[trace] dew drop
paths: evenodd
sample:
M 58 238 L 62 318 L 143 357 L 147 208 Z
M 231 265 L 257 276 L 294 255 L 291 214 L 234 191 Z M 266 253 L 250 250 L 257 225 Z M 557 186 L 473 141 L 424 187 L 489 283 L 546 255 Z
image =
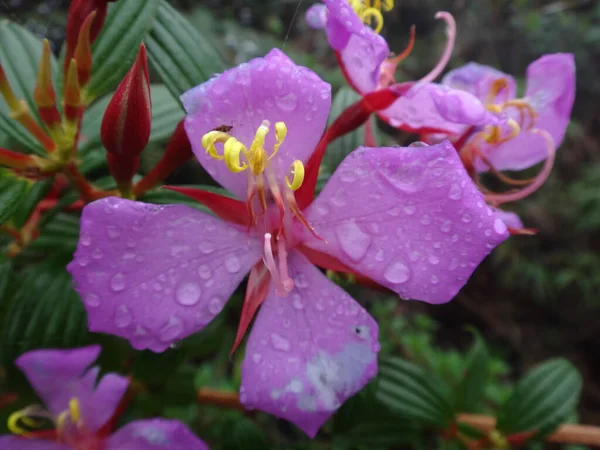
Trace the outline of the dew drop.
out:
M 218 297 L 213 297 L 210 301 L 208 305 L 208 309 L 211 314 L 215 315 L 219 313 L 223 308 L 224 304 L 222 300 Z
M 385 279 L 392 283 L 400 284 L 407 282 L 410 278 L 410 269 L 404 262 L 400 260 L 396 260 L 387 266 L 384 271 L 384 275 Z
M 99 296 L 93 293 L 90 293 L 85 296 L 85 302 L 88 306 L 92 307 L 96 307 L 100 305 L 101 301 Z
M 288 94 L 277 98 L 276 103 L 279 108 L 284 111 L 294 111 L 297 106 L 297 96 L 293 92 Z
M 293 307 L 297 310 L 302 310 L 304 307 L 304 303 L 300 295 L 296 294 L 295 293 L 292 297 L 292 301 Z
M 507 227 L 504 221 L 503 222 L 500 218 L 496 218 L 494 222 L 494 229 L 498 234 L 502 234 L 506 233 L 507 229 Z
M 121 273 L 117 273 L 111 278 L 110 283 L 110 287 L 113 291 L 118 292 L 119 292 L 125 289 L 125 279 L 123 274 Z
M 274 349 L 282 351 L 287 351 L 286 352 L 290 350 L 290 342 L 285 338 L 277 333 L 271 333 L 271 345 L 272 345 Z
M 432 220 L 430 216 L 426 214 L 427 215 L 422 216 L 420 220 L 420 223 L 423 225 L 430 225 Z
M 415 205 L 412 203 L 407 203 L 403 208 L 405 214 L 409 215 L 413 215 L 416 211 L 416 205 Z
M 119 328 L 124 328 L 130 325 L 132 321 L 132 316 L 128 308 L 124 305 L 120 305 L 115 312 L 115 325 Z
M 208 241 L 205 241 L 198 245 L 198 249 L 204 254 L 209 254 L 215 251 L 215 246 L 212 242 Z
M 163 342 L 168 342 L 173 340 L 180 336 L 183 330 L 183 320 L 179 317 L 173 314 L 169 319 L 169 321 L 159 330 L 160 336 L 160 340 Z
M 107 234 L 109 238 L 114 239 L 120 236 L 120 231 L 118 227 L 114 225 L 109 225 L 107 228 Z
M 241 266 L 241 265 L 240 261 L 238 257 L 234 255 L 231 255 L 225 262 L 225 266 L 228 272 L 233 274 L 238 272 L 240 270 Z
M 368 234 L 364 233 L 356 223 L 352 222 L 349 222 L 336 227 L 336 233 L 342 249 L 352 260 L 357 261 L 361 260 L 365 255 L 371 243 L 371 238 Z
M 449 198 L 455 200 L 460 200 L 462 197 L 462 190 L 458 183 L 452 183 L 450 187 L 449 194 Z
M 465 213 L 461 218 L 464 223 L 468 223 L 472 222 L 473 218 L 472 217 L 469 213 Z
M 84 246 L 89 246 L 91 243 L 91 239 L 90 235 L 86 232 L 81 232 L 80 237 L 80 243 Z
M 178 303 L 185 306 L 191 306 L 196 304 L 200 299 L 201 294 L 201 290 L 199 286 L 195 283 L 191 282 L 187 282 L 180 285 L 176 290 L 175 297 Z
M 210 279 L 212 275 L 211 271 L 209 267 L 209 266 L 204 264 L 198 267 L 197 272 L 200 278 L 204 280 Z
M 435 284 L 434 285 L 438 284 L 440 280 L 439 279 L 436 275 L 432 275 L 430 279 L 431 284 Z
M 259 364 L 262 360 L 262 355 L 259 353 L 254 353 L 252 356 L 252 360 L 253 360 L 255 364 Z

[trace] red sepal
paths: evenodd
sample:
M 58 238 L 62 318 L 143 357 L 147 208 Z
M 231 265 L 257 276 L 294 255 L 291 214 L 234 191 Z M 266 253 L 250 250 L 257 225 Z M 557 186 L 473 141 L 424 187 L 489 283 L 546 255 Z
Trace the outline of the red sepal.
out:
M 265 265 L 259 262 L 250 272 L 248 283 L 235 341 L 230 354 L 233 354 L 241 342 L 253 318 L 261 304 L 264 302 L 268 293 L 270 284 L 270 275 Z
M 226 221 L 246 226 L 250 226 L 250 219 L 246 204 L 238 200 L 212 192 L 196 188 L 177 186 L 163 186 L 163 188 L 177 192 L 187 196 L 197 201 L 207 207 L 220 218 Z

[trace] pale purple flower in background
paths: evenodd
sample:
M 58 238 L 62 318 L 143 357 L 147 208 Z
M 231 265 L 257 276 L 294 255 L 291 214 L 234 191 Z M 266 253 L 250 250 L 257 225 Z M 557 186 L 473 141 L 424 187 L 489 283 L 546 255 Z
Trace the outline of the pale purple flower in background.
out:
M 476 147 L 471 161 L 479 172 L 489 170 L 490 163 L 496 170 L 522 170 L 544 161 L 562 142 L 570 117 L 575 95 L 575 67 L 573 54 L 559 53 L 546 55 L 531 63 L 527 68 L 525 93 L 522 98 L 517 98 L 514 77 L 487 66 L 470 63 L 447 73 L 441 82 L 450 89 L 434 91 L 434 99 L 440 113 L 445 119 L 466 125 L 462 132 L 468 132 L 472 137 L 467 139 L 463 148 L 471 152 L 470 146 Z M 459 92 L 471 94 L 479 98 L 479 105 L 473 105 L 470 109 L 484 108 L 500 116 L 514 120 L 520 126 L 518 131 L 513 138 L 494 142 L 479 139 L 482 124 L 468 119 L 470 113 L 466 105 L 454 102 L 453 97 Z M 553 139 L 553 148 L 549 149 L 542 133 L 548 133 Z M 498 135 L 503 136 L 510 135 L 510 130 L 505 126 Z M 494 125 L 491 121 L 485 125 Z
M 201 329 L 215 317 L 249 271 L 248 301 L 264 285 L 264 295 L 251 309 L 260 308 L 246 346 L 239 400 L 247 407 L 259 409 L 292 421 L 312 437 L 346 399 L 360 390 L 377 373 L 378 329 L 376 322 L 354 299 L 317 269 L 333 262 L 385 286 L 403 297 L 437 303 L 449 301 L 464 284 L 480 261 L 509 235 L 503 221 L 489 208 L 465 171 L 455 150 L 448 142 L 426 147 L 360 148 L 349 154 L 331 177 L 318 197 L 301 211 L 293 194 L 302 183 L 303 168 L 324 131 L 331 103 L 330 86 L 309 70 L 296 65 L 278 50 L 227 71 L 181 96 L 188 115 L 184 124 L 197 158 L 212 177 L 242 201 L 226 199 L 228 207 L 216 212 L 220 218 L 183 205 L 158 206 L 110 197 L 85 206 L 78 249 L 69 268 L 88 312 L 90 329 L 128 338 L 135 348 L 159 351 Z M 227 124 L 227 132 L 215 130 Z
M 126 378 L 110 372 L 98 379 L 100 367 L 89 367 L 97 358 L 101 350 L 98 345 L 70 350 L 37 350 L 26 353 L 16 360 L 16 364 L 24 373 L 33 387 L 45 404 L 47 409 L 36 405 L 12 414 L 9 420 L 9 428 L 19 434 L 0 436 L 0 448 L 8 450 L 120 450 L 124 449 L 149 450 L 165 449 L 174 450 L 208 450 L 206 444 L 196 437 L 184 424 L 174 420 L 158 419 L 147 419 L 130 422 L 112 434 L 112 425 L 120 403 L 130 381 Z M 55 430 L 40 431 L 30 430 L 39 422 L 55 424 Z

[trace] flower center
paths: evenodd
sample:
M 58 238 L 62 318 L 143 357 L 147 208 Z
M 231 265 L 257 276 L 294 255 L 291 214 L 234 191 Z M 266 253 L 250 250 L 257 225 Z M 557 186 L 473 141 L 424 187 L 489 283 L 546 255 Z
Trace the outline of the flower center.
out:
M 383 26 L 383 17 L 382 10 L 385 12 L 389 12 L 394 6 L 394 0 L 348 0 L 351 6 L 362 21 L 364 23 L 372 28 L 376 33 L 380 32 Z

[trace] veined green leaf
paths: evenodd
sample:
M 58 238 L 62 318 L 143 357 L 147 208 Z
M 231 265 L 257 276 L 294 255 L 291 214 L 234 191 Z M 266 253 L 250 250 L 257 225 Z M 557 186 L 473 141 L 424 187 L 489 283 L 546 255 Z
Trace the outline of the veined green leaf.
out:
M 522 379 L 518 382 L 511 396 L 498 413 L 497 429 L 506 434 L 522 432 L 538 432 L 549 433 L 573 411 L 579 399 L 582 386 L 582 379 L 576 368 L 566 360 L 559 358 L 545 362 L 533 369 Z
M 209 79 L 212 75 L 222 72 L 227 66 L 219 53 L 211 42 L 209 37 L 202 34 L 165 0 L 160 0 L 156 21 L 146 40 L 147 47 L 150 61 L 173 96 L 177 98 L 187 90 Z
M 92 97 L 96 97 L 108 91 L 120 82 L 133 63 L 141 43 L 152 26 L 157 10 L 158 0 L 129 0 L 112 3 L 102 30 L 98 38 L 94 43 L 92 48 L 93 62 L 92 74 L 88 85 L 86 89 Z
M 467 356 L 466 364 L 463 370 L 463 376 L 457 389 L 454 404 L 454 410 L 457 412 L 478 412 L 477 407 L 482 403 L 485 388 L 490 375 L 489 370 L 490 356 L 486 345 L 483 339 L 477 331 L 473 332 L 474 339 L 473 344 Z
M 9 220 L 18 207 L 20 202 L 23 198 L 30 187 L 30 183 L 26 180 L 13 176 L 8 171 L 0 169 L 0 225 Z

